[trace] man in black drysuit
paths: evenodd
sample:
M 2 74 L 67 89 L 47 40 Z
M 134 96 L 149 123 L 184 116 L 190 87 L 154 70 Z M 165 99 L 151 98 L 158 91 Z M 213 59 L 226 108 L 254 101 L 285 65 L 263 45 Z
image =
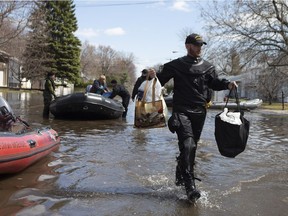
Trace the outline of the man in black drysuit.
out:
M 169 130 L 177 133 L 180 154 L 177 158 L 176 175 L 176 185 L 178 186 L 182 185 L 185 186 L 187 197 L 190 201 L 195 201 L 201 196 L 200 191 L 196 189 L 195 183 L 194 168 L 197 144 L 200 138 L 206 116 L 206 106 L 211 98 L 211 90 L 220 90 L 231 89 L 237 87 L 236 82 L 230 82 L 225 79 L 220 80 L 217 75 L 214 66 L 201 58 L 201 49 L 203 44 L 207 45 L 198 34 L 192 34 L 187 36 L 185 44 L 187 55 L 164 64 L 162 71 L 157 74 L 157 76 L 162 86 L 172 78 L 174 79 L 173 111 L 168 123 Z
M 128 107 L 130 99 L 130 95 L 128 91 L 123 85 L 117 84 L 117 82 L 116 80 L 112 80 L 111 82 L 113 89 L 111 95 L 108 97 L 112 99 L 116 96 L 119 95 L 122 99 L 122 104 L 125 109 L 125 110 L 122 115 L 123 118 L 127 118 L 126 117 L 128 111 Z

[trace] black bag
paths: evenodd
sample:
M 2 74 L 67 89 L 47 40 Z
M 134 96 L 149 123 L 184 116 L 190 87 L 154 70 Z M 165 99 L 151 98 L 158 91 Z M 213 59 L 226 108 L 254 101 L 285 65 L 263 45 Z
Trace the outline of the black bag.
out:
M 216 115 L 215 120 L 215 137 L 219 152 L 222 156 L 233 158 L 245 150 L 249 134 L 250 122 L 246 119 L 244 117 L 244 112 L 240 110 L 239 100 L 238 97 L 237 90 L 236 88 L 235 93 L 235 94 L 237 106 L 236 115 L 240 114 L 240 119 L 242 123 L 239 125 L 230 123 L 222 120 L 220 116 L 222 113 L 222 116 L 228 114 L 223 112 L 222 112 Z M 223 110 L 227 109 L 227 105 L 231 92 L 231 90 L 230 90 L 226 104 Z

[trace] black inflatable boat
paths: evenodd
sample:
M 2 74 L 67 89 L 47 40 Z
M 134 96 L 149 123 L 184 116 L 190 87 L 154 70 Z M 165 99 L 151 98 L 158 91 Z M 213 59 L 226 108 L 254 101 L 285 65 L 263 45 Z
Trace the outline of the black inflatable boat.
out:
M 98 94 L 90 93 L 84 93 L 80 92 L 78 93 L 74 93 L 60 97 L 50 103 L 50 111 L 56 118 L 69 119 L 116 119 L 122 116 L 124 109 L 121 103 Z

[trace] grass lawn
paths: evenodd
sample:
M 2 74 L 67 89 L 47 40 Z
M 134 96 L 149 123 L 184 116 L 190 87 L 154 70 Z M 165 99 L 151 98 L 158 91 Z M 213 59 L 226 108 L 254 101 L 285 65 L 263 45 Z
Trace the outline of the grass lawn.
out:
M 283 108 L 283 107 L 282 103 L 275 103 L 277 102 L 273 103 L 270 105 L 267 103 L 261 103 L 263 104 L 259 107 L 263 109 L 278 110 L 282 110 Z M 288 103 L 284 103 L 284 110 L 288 110 Z

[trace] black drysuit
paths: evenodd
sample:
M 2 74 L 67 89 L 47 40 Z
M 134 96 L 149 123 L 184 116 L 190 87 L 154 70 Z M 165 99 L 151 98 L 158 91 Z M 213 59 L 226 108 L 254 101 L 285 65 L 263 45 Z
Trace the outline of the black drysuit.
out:
M 182 180 L 178 184 L 185 185 L 186 191 L 188 191 L 195 188 L 194 178 L 194 166 L 197 143 L 199 141 L 205 120 L 206 116 L 206 104 L 211 100 L 211 90 L 223 90 L 228 89 L 229 80 L 224 79 L 220 80 L 217 75 L 214 67 L 208 62 L 199 58 L 194 58 L 188 55 L 164 64 L 162 71 L 156 74 L 162 86 L 172 78 L 174 79 L 173 111 L 171 117 L 168 122 L 169 129 L 174 133 L 176 130 L 180 154 L 177 158 L 176 177 L 176 185 L 178 180 Z
M 130 95 L 128 91 L 123 85 L 117 84 L 113 87 L 113 89 L 111 95 L 108 97 L 112 99 L 113 98 L 118 95 L 119 96 L 122 98 L 122 104 L 125 109 L 125 110 L 122 115 L 123 118 L 125 118 L 127 114 L 129 102 L 130 100 Z
M 134 85 L 132 92 L 132 96 L 131 97 L 133 101 L 135 97 L 138 93 L 138 90 L 142 83 L 146 80 L 146 76 L 143 76 L 143 75 L 137 79 Z

